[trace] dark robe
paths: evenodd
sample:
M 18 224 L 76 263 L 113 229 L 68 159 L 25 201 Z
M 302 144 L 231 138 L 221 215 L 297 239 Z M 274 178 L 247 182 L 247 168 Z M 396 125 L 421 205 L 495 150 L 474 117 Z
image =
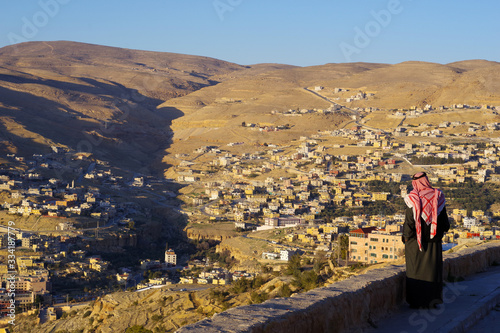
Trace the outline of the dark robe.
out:
M 417 243 L 415 223 L 412 208 L 407 207 L 405 221 L 403 229 L 403 241 L 405 245 L 406 273 L 406 299 L 409 305 L 413 308 L 426 308 L 433 307 L 437 304 L 442 303 L 443 275 L 442 248 L 442 238 L 445 232 L 449 230 L 449 221 L 445 207 L 438 216 L 437 223 L 436 234 L 433 239 L 430 239 L 430 225 L 427 225 L 424 220 L 420 218 L 422 237 L 422 251 L 420 251 Z

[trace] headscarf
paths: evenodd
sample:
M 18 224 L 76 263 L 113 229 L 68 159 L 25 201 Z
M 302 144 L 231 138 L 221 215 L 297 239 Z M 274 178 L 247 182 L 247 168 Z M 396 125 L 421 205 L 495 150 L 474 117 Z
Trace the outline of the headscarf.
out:
M 437 218 L 443 209 L 446 202 L 443 194 L 441 190 L 433 188 L 430 184 L 427 175 L 423 172 L 415 174 L 412 178 L 412 183 L 413 189 L 404 200 L 408 207 L 412 208 L 413 216 L 415 221 L 417 241 L 420 251 L 422 251 L 422 238 L 420 217 L 424 220 L 427 225 L 431 225 L 430 237 L 431 239 L 436 235 L 437 225 Z

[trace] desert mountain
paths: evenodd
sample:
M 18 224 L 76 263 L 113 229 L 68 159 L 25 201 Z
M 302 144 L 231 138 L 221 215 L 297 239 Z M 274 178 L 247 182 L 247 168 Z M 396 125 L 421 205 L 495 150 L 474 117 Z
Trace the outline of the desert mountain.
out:
M 105 160 L 117 160 L 135 168 L 147 167 L 154 158 L 154 152 L 167 146 L 171 135 L 168 124 L 173 116 L 156 110 L 156 106 L 165 101 L 217 83 L 212 77 L 247 69 L 243 66 L 205 57 L 131 50 L 71 42 L 31 42 L 0 48 L 0 138 L 3 142 L 3 150 L 23 154 L 47 151 L 52 145 L 69 147 L 76 150 L 90 151 Z
M 196 143 L 203 141 L 219 144 L 231 142 L 242 142 L 259 144 L 268 143 L 284 144 L 303 135 L 309 135 L 320 130 L 333 129 L 348 118 L 340 114 L 328 115 L 317 113 L 303 115 L 299 117 L 292 117 L 279 114 L 290 109 L 299 110 L 305 109 L 314 110 L 328 109 L 332 103 L 312 93 L 304 88 L 316 86 L 317 82 L 343 78 L 358 73 L 388 66 L 380 64 L 331 64 L 301 68 L 286 68 L 263 72 L 253 76 L 240 76 L 200 90 L 179 98 L 172 99 L 159 106 L 160 110 L 180 111 L 183 115 L 172 122 L 174 133 L 174 146 L 182 145 L 194 148 L 189 142 Z M 289 125 L 289 130 L 277 132 L 265 132 L 242 128 L 242 123 L 275 126 Z
M 404 108 L 429 104 L 435 106 L 459 103 L 500 105 L 500 63 L 481 60 L 460 61 L 446 65 L 413 61 L 393 65 L 364 63 L 331 64 L 307 67 L 273 64 L 240 65 L 207 57 L 125 49 L 80 43 L 59 41 L 55 42 L 30 42 L 0 48 L 0 150 L 25 154 L 49 151 L 51 145 L 92 152 L 95 156 L 142 172 L 163 171 L 171 161 L 165 158 L 173 153 L 186 152 L 203 145 L 224 145 L 231 142 L 245 142 L 250 147 L 264 143 L 285 144 L 304 135 L 309 135 L 321 130 L 336 128 L 350 117 L 343 113 L 325 114 L 321 111 L 332 106 L 331 100 L 350 107 Z M 346 103 L 345 98 L 360 91 L 370 93 L 370 98 Z M 286 127 L 283 131 L 260 131 L 241 124 L 255 124 L 271 128 Z M 295 117 L 283 115 L 288 109 L 316 111 Z M 320 96 L 312 91 L 317 86 L 325 87 Z M 333 94 L 334 88 L 343 88 L 346 92 L 337 95 Z
M 500 105 L 500 63 L 481 60 L 472 60 L 448 65 L 412 61 L 393 65 L 360 63 L 340 64 L 330 64 L 300 68 L 285 68 L 264 72 L 254 76 L 236 76 L 217 85 L 204 88 L 179 98 L 171 99 L 160 105 L 159 110 L 168 110 L 181 112 L 183 116 L 173 120 L 174 142 L 171 152 L 190 150 L 202 142 L 226 143 L 232 141 L 256 143 L 269 143 L 284 144 L 303 135 L 309 135 L 320 130 L 333 129 L 348 118 L 341 115 L 306 114 L 301 117 L 285 117 L 272 111 L 284 111 L 290 109 L 327 109 L 332 101 L 351 108 L 362 107 L 374 107 L 384 109 L 408 108 L 412 106 L 422 107 L 429 103 L 434 106 L 458 104 L 481 105 Z M 290 130 L 277 133 L 256 132 L 242 127 L 243 122 L 264 125 L 290 125 Z M 369 93 L 371 97 L 357 101 L 346 102 L 346 98 L 355 95 L 359 92 Z M 326 101 L 310 91 L 317 86 L 325 87 L 320 94 L 330 99 Z M 334 94 L 334 88 L 342 88 L 345 92 Z

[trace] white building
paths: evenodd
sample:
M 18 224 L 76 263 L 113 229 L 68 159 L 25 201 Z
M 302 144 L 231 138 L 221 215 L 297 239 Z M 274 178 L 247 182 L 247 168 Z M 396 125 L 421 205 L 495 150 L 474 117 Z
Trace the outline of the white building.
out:
M 175 252 L 171 249 L 170 249 L 166 251 L 165 252 L 165 263 L 167 264 L 171 264 L 172 266 L 176 266 L 177 262 L 177 257 Z
M 464 217 L 463 220 L 463 226 L 468 229 L 472 228 L 470 227 L 478 226 L 479 224 L 479 223 L 476 217 Z
M 295 254 L 295 251 L 285 250 L 281 250 L 280 253 L 280 260 L 287 261 L 289 261 L 290 257 L 294 254 Z

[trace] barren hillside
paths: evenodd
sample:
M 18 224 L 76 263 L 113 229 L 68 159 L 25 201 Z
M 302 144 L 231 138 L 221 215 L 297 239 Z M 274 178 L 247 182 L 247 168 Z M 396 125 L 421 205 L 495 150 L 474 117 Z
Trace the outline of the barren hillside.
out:
M 429 104 L 436 106 L 456 104 L 460 103 L 474 105 L 482 104 L 499 105 L 500 101 L 500 63 L 481 60 L 472 60 L 445 65 L 413 61 L 401 63 L 355 74 L 351 76 L 333 80 L 319 81 L 318 84 L 327 86 L 344 88 L 375 93 L 374 99 L 353 102 L 350 106 L 389 108 L 406 108 L 413 105 L 422 106 Z
M 124 49 L 79 43 L 59 41 L 22 43 L 0 49 L 0 151 L 26 155 L 49 150 L 51 145 L 92 152 L 98 158 L 114 162 L 121 166 L 143 172 L 162 172 L 169 167 L 171 153 L 189 152 L 203 145 L 225 145 L 231 142 L 244 142 L 249 150 L 260 144 L 284 145 L 302 136 L 337 127 L 350 118 L 340 114 L 322 114 L 322 110 L 329 108 L 332 100 L 350 107 L 404 108 L 429 104 L 436 106 L 458 103 L 500 105 L 500 63 L 481 60 L 460 61 L 446 65 L 412 61 L 394 65 L 361 63 L 333 64 L 305 67 L 276 64 L 260 64 L 245 66 L 205 57 Z M 367 99 L 345 103 L 345 97 L 360 91 L 375 94 Z M 293 117 L 281 114 L 290 109 L 308 109 L 316 112 Z M 326 87 L 322 95 L 328 97 L 330 101 L 304 88 Z M 254 127 L 242 127 L 243 123 L 269 127 L 271 131 L 262 131 Z M 334 88 L 349 89 L 345 94 L 333 94 Z M 288 129 L 277 131 L 273 128 L 284 126 Z
M 170 98 L 179 96 L 218 83 L 210 77 L 246 69 L 242 66 L 210 58 L 175 54 L 140 51 L 69 42 L 31 42 L 0 48 L 0 131 L 1 149 L 5 152 L 17 152 L 22 155 L 48 151 L 52 145 L 93 152 L 99 159 L 119 161 L 128 168 L 147 170 L 156 157 L 155 153 L 168 146 L 171 135 L 169 121 L 177 116 L 156 110 L 156 106 Z

